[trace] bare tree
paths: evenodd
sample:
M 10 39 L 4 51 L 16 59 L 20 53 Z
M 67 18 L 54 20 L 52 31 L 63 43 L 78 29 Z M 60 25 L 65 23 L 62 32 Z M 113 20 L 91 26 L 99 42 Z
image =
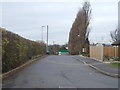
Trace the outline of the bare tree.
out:
M 91 18 L 91 9 L 92 11 L 90 4 L 90 2 L 84 2 L 83 6 L 79 11 L 73 24 L 69 35 L 69 44 L 68 46 L 70 54 L 80 54 L 78 53 L 82 52 L 82 48 L 85 46 L 87 46 L 88 49 L 89 47 L 89 38 L 88 40 L 90 30 L 89 26 Z
M 119 36 L 118 29 L 114 30 L 116 31 L 111 31 L 110 34 L 111 37 L 114 42 L 119 40 Z
M 84 25 L 85 29 L 86 33 L 87 31 L 86 35 L 87 34 L 86 36 L 88 36 L 90 31 L 90 27 L 89 29 L 88 27 L 90 23 L 91 17 L 91 12 L 92 10 L 89 2 L 84 2 L 83 9 L 85 16 L 85 27 Z

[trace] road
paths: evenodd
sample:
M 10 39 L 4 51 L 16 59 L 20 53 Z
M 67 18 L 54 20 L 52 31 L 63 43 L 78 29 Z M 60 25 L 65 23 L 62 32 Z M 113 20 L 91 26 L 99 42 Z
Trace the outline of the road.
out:
M 119 79 L 108 76 L 102 74 L 93 69 L 86 65 L 74 59 L 75 56 L 67 56 L 63 55 L 59 56 L 56 56 L 52 55 L 54 56 L 49 56 L 41 60 L 39 60 L 35 62 L 29 66 L 27 67 L 23 70 L 17 73 L 11 77 L 8 78 L 3 81 L 3 87 L 12 88 L 118 88 L 118 80 Z

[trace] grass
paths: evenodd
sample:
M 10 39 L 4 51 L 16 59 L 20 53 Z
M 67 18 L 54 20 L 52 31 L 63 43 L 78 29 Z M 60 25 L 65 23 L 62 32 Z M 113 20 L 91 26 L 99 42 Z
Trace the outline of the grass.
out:
M 115 67 L 119 67 L 120 69 L 120 63 L 111 63 L 109 64 Z

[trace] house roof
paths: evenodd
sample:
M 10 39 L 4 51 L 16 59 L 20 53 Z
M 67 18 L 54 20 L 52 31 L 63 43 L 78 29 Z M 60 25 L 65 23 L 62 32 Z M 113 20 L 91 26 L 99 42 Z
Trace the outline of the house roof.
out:
M 112 43 L 112 45 L 120 45 L 120 39 Z

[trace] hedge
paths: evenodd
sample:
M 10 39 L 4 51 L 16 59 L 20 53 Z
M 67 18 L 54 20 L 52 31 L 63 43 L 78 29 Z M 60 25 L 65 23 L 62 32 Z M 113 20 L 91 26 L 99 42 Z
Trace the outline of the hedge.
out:
M 41 43 L 29 40 L 22 37 L 16 34 L 6 30 L 2 28 L 0 28 L 0 32 L 2 32 L 2 72 L 4 73 L 17 67 L 23 64 L 29 60 L 31 60 L 32 57 L 42 54 L 42 55 L 46 53 L 46 45 L 43 43 Z

